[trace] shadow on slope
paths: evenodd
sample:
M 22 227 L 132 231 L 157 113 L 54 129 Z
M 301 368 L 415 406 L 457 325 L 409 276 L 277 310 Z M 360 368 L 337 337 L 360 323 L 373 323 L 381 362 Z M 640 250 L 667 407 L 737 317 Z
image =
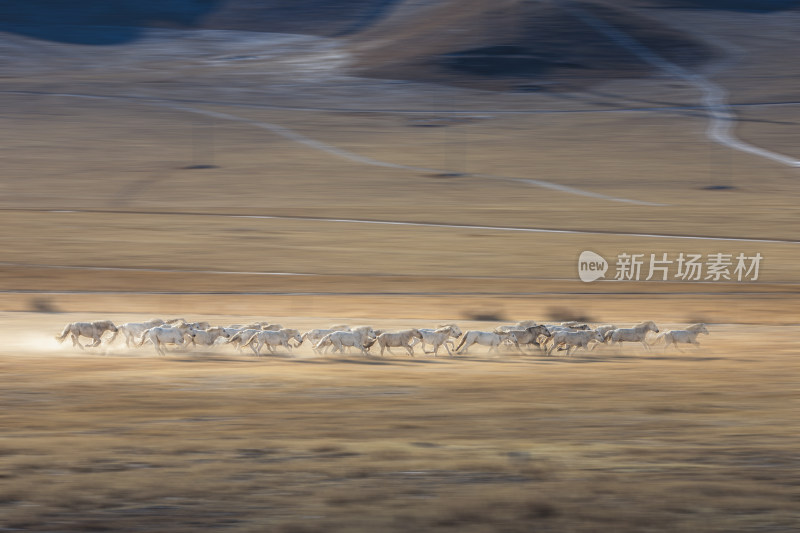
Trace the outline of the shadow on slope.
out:
M 351 51 L 355 58 L 354 70 L 357 74 L 381 78 L 426 81 L 494 90 L 527 90 L 561 86 L 581 86 L 603 79 L 650 76 L 654 68 L 568 11 L 552 3 L 536 3 L 519 0 L 456 0 L 421 6 L 417 2 L 403 1 L 386 17 L 371 28 L 351 38 Z M 688 68 L 712 59 L 711 50 L 681 32 L 629 11 L 611 7 L 611 3 L 587 3 L 580 6 L 595 17 L 617 28 L 665 59 Z

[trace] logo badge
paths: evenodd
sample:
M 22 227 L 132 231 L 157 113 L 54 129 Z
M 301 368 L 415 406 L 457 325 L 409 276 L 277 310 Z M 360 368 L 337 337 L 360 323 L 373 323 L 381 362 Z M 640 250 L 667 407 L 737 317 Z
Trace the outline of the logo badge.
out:
M 580 279 L 584 282 L 592 282 L 605 277 L 605 274 L 608 268 L 608 263 L 603 257 L 596 253 L 591 251 L 583 251 L 580 255 L 578 262 L 578 271 Z

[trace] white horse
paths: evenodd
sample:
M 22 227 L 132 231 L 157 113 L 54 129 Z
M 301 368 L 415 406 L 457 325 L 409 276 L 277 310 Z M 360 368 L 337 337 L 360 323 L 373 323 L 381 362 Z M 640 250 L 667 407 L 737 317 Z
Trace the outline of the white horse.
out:
M 650 351 L 650 347 L 645 341 L 648 330 L 658 334 L 659 330 L 654 321 L 647 321 L 630 328 L 619 328 L 606 333 L 605 340 L 610 340 L 610 344 L 618 343 L 621 346 L 623 342 L 639 342 L 644 346 L 646 350 Z
M 449 347 L 455 348 L 455 343 L 450 339 L 458 338 L 463 334 L 460 328 L 454 324 L 446 324 L 440 326 L 436 329 L 419 328 L 418 330 L 422 335 L 422 339 L 413 338 L 410 345 L 412 348 L 420 343 L 424 353 L 432 353 L 425 350 L 425 345 L 430 343 L 433 347 L 433 354 L 436 356 L 440 347 L 444 345 L 449 355 L 452 355 Z
M 681 343 L 699 346 L 700 344 L 697 340 L 697 336 L 701 333 L 708 335 L 709 332 L 704 324 L 699 323 L 688 326 L 683 330 L 669 330 L 662 333 L 657 336 L 654 343 L 663 340 L 665 344 L 665 349 L 671 345 L 680 351 L 678 344 Z
M 141 347 L 147 339 L 152 342 L 158 354 L 163 356 L 166 352 L 165 347 L 166 344 L 175 344 L 180 346 L 184 346 L 184 338 L 189 335 L 188 331 L 176 327 L 166 326 L 160 326 L 149 329 L 145 332 L 137 346 Z
M 508 330 L 504 332 L 509 334 L 511 343 L 515 345 L 518 350 L 522 353 L 524 353 L 520 345 L 522 344 L 529 345 L 533 345 L 542 349 L 542 347 L 538 340 L 540 336 L 551 337 L 551 333 L 547 327 L 543 325 L 537 325 L 520 329 Z M 499 333 L 496 329 L 494 333 Z
M 86 345 L 88 347 L 96 347 L 101 343 L 103 333 L 110 331 L 116 333 L 117 328 L 111 321 L 105 320 L 100 321 L 88 322 L 76 322 L 67 324 L 60 335 L 55 337 L 59 342 L 63 342 L 69 334 L 73 343 L 73 347 L 78 347 L 84 350 L 84 346 L 80 344 L 79 337 L 82 336 L 94 339 L 92 344 Z
M 505 332 L 498 333 L 470 330 L 463 337 L 457 348 L 457 354 L 466 354 L 470 346 L 477 344 L 485 346 L 489 346 L 489 353 L 498 351 L 498 346 L 503 342 L 510 339 L 511 335 Z
M 538 325 L 537 321 L 531 320 L 524 320 L 512 325 L 503 325 L 496 327 L 493 331 L 496 333 L 502 333 L 511 331 L 516 330 L 523 330 L 529 327 L 533 327 Z
M 461 330 L 455 325 L 442 326 L 434 330 L 426 329 L 418 329 L 422 336 L 422 340 L 418 340 L 415 336 L 410 345 L 412 348 L 418 343 L 421 345 L 424 353 L 433 353 L 435 358 L 438 354 L 438 350 L 442 345 L 446 348 L 448 355 L 453 356 L 450 347 L 455 348 L 455 344 L 451 339 L 460 337 L 462 334 Z M 433 351 L 429 352 L 425 350 L 425 343 L 433 345 Z
M 239 353 L 244 348 L 243 344 L 248 340 L 255 334 L 265 330 L 249 328 L 247 329 L 241 329 L 231 335 L 225 343 L 226 344 L 233 344 Z
M 249 346 L 257 356 L 260 356 L 260 351 L 265 344 L 271 353 L 275 353 L 275 347 L 282 346 L 290 351 L 292 346 L 287 342 L 291 339 L 295 339 L 298 343 L 302 343 L 302 339 L 300 334 L 297 330 L 291 329 L 283 329 L 279 330 L 262 330 L 253 334 L 243 343 L 242 347 Z
M 218 326 L 207 328 L 208 329 L 200 329 L 190 328 L 188 332 L 189 334 L 189 341 L 195 348 L 198 344 L 204 346 L 213 346 L 219 338 L 230 338 L 230 334 L 225 328 Z
M 422 335 L 418 329 L 410 329 L 396 332 L 384 332 L 377 336 L 377 341 L 380 346 L 380 355 L 384 356 L 384 350 L 388 349 L 390 354 L 392 354 L 391 347 L 402 347 L 406 349 L 410 356 L 414 357 L 414 351 L 410 343 L 413 338 L 418 338 L 422 341 Z
M 589 342 L 595 341 L 599 343 L 603 342 L 602 336 L 594 330 L 580 330 L 578 331 L 556 331 L 552 337 L 552 344 L 547 351 L 547 355 L 550 355 L 555 348 L 563 349 L 561 348 L 566 345 L 567 355 L 570 355 L 570 350 L 574 347 L 576 351 L 579 348 L 583 348 L 588 351 Z
M 301 341 L 305 342 L 306 338 L 311 344 L 313 350 L 317 353 L 317 343 L 324 337 L 330 333 L 336 331 L 332 329 L 319 329 L 313 329 L 306 332 L 301 335 Z
M 153 327 L 165 325 L 165 321 L 157 318 L 146 322 L 136 323 L 133 322 L 127 323 L 117 326 L 117 330 L 109 340 L 109 344 L 114 341 L 119 333 L 121 333 L 125 339 L 126 346 L 130 347 L 138 342 L 138 338 L 147 330 Z
M 336 330 L 324 335 L 314 346 L 314 351 L 318 353 L 323 353 L 320 351 L 329 346 L 333 346 L 333 352 L 344 353 L 344 348 L 349 347 L 357 348 L 365 355 L 369 355 L 368 350 L 376 340 L 374 337 L 364 337 L 357 333 L 350 331 L 346 331 Z
M 603 338 L 603 342 L 610 340 L 610 332 L 614 330 L 618 329 L 616 325 L 610 324 L 603 324 L 593 329 L 598 332 Z

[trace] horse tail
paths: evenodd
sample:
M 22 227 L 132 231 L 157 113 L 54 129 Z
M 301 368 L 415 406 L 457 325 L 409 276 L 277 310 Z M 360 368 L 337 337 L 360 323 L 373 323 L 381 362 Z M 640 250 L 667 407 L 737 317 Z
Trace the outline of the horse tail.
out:
M 66 325 L 60 336 L 55 337 L 57 341 L 62 342 L 66 339 L 67 336 L 70 332 L 73 325 L 72 323 Z
M 456 349 L 454 350 L 459 351 L 465 343 L 467 337 L 469 333 L 468 331 L 467 333 L 463 335 L 459 344 L 456 348 Z
M 241 344 L 240 348 L 243 348 L 247 346 L 250 346 L 251 344 L 258 335 L 258 333 L 253 333 L 247 340 Z
M 331 334 L 332 333 L 328 333 L 320 339 L 316 345 L 314 346 L 314 350 L 317 351 L 321 350 L 326 344 L 326 343 L 330 342 Z
M 134 344 L 138 347 L 144 346 L 143 345 L 144 343 L 147 338 L 149 333 L 150 333 L 150 330 L 149 329 L 144 332 L 143 331 L 142 337 L 138 344 Z

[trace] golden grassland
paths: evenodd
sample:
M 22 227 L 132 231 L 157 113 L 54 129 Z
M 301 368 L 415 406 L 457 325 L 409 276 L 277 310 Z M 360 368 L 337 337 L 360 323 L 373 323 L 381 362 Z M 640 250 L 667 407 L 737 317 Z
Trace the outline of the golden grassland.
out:
M 606 348 L 570 357 L 487 353 L 479 347 L 460 357 L 402 356 L 314 356 L 307 347 L 258 359 L 223 348 L 156 356 L 151 348 L 77 351 L 49 337 L 77 315 L 3 314 L 3 350 L 0 360 L 3 435 L 0 439 L 0 506 L 4 527 L 35 531 L 170 529 L 177 532 L 220 528 L 233 531 L 717 531 L 792 530 L 798 528 L 797 439 L 797 327 L 713 325 L 698 350 L 646 352 L 641 347 Z M 335 318 L 269 317 L 299 328 L 328 325 Z M 428 320 L 372 320 L 377 327 L 428 326 Z M 251 317 L 212 316 L 212 322 L 223 323 Z M 493 323 L 460 322 L 465 327 L 493 327 Z M 117 321 L 144 317 L 111 315 Z
M 427 84 L 367 80 L 325 70 L 300 46 L 290 56 L 211 64 L 206 59 L 233 52 L 210 41 L 208 57 L 192 55 L 170 40 L 91 48 L 13 38 L 16 62 L 4 71 L 4 88 L 28 94 L 2 94 L 3 175 L 0 190 L 0 528 L 34 531 L 227 530 L 290 533 L 376 531 L 726 532 L 798 530 L 798 286 L 797 243 L 664 239 L 626 233 L 797 240 L 797 170 L 711 143 L 698 88 L 663 76 L 578 80 L 537 93 L 501 93 Z M 110 318 L 118 323 L 158 315 L 230 323 L 264 318 L 301 329 L 345 322 L 397 328 L 457 322 L 464 328 L 489 329 L 501 321 L 579 319 L 626 324 L 649 318 L 668 328 L 699 321 L 711 323 L 701 348 L 684 353 L 631 346 L 554 357 L 474 350 L 462 357 L 314 356 L 307 347 L 258 359 L 221 348 L 156 356 L 151 347 L 77 351 L 52 339 L 68 321 Z M 785 57 L 797 40 L 792 15 L 727 13 L 719 20 L 704 10 L 658 10 L 662 19 L 739 48 L 714 50 L 721 62 L 708 65 L 706 75 L 726 89 L 737 113 L 736 134 L 746 142 L 792 156 L 796 147 L 797 107 L 749 105 L 794 100 L 794 64 Z M 612 259 L 619 253 L 761 253 L 764 259 L 757 283 L 579 282 L 575 262 L 584 249 Z M 380 226 L 316 220 L 232 218 L 213 215 L 270 215 L 576 230 L 587 234 L 520 233 L 472 227 Z M 366 165 L 278 136 L 258 124 L 274 124 L 360 156 L 433 170 L 426 172 Z M 538 179 L 600 195 L 665 205 L 637 205 L 538 187 L 505 178 Z M 175 109 L 175 105 L 230 115 L 226 120 Z M 362 108 L 418 110 L 412 114 L 351 111 Z M 64 93 L 110 95 L 109 100 L 58 96 Z M 249 104 L 300 107 L 306 110 L 253 107 Z

